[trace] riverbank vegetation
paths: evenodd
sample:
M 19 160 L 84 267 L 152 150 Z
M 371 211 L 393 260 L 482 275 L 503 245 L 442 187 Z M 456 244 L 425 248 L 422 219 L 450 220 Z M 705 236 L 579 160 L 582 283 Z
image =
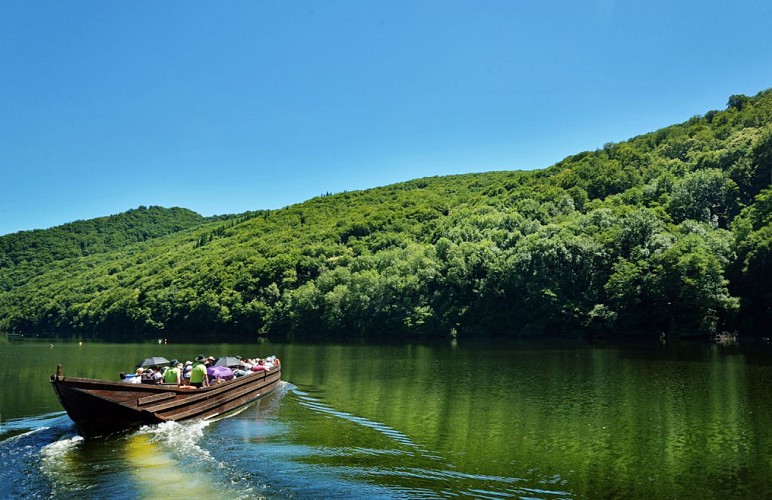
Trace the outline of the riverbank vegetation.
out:
M 561 335 L 606 336 L 714 335 L 724 331 L 753 336 L 772 321 L 772 90 L 753 97 L 730 96 L 727 108 L 593 151 L 578 153 L 544 170 L 494 172 L 419 179 L 384 187 L 322 196 L 284 208 L 207 219 L 185 209 L 141 208 L 123 214 L 41 230 L 0 236 L 0 330 L 110 339 L 209 339 L 219 336 L 302 338 L 413 336 L 528 336 Z

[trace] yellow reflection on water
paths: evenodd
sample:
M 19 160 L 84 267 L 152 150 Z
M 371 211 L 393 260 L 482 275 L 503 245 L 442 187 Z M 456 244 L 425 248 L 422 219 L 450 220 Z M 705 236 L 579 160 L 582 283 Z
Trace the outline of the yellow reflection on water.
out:
M 218 463 L 203 449 L 197 443 L 206 424 L 201 421 L 187 426 L 171 422 L 146 428 L 127 436 L 124 449 L 126 462 L 136 482 L 136 486 L 142 498 L 160 498 L 169 496 L 171 492 L 194 492 L 203 497 L 226 495 L 230 498 L 236 498 L 235 492 L 228 492 L 224 482 L 217 475 Z

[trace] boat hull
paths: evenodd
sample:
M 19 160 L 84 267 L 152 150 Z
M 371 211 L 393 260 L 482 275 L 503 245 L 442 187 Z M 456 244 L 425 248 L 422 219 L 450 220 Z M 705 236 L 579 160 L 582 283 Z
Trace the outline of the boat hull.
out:
M 208 388 L 180 388 L 175 385 L 157 385 L 137 384 L 61 376 L 59 371 L 51 377 L 52 386 L 62 406 L 84 436 L 104 435 L 121 431 L 138 425 L 214 417 L 226 413 L 266 395 L 275 390 L 281 381 L 281 368 L 276 368 L 268 372 L 258 372 L 213 385 Z

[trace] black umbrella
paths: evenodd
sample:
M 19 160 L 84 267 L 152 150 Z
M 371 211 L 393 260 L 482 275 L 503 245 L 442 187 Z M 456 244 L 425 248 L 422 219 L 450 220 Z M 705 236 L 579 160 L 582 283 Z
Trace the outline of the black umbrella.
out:
M 158 365 L 169 364 L 169 360 L 163 357 L 157 356 L 153 356 L 155 357 L 150 357 L 143 360 L 136 367 L 143 367 L 154 366 Z
M 230 356 L 224 356 L 226 357 L 221 357 L 217 359 L 213 366 L 223 366 L 230 367 L 239 366 L 243 366 L 242 362 L 239 358 Z

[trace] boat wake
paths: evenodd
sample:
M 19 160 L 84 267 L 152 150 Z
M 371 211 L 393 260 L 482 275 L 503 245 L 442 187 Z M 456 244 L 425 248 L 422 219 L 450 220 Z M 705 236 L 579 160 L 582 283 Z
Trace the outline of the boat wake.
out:
M 125 457 L 131 467 L 133 478 L 143 498 L 160 497 L 168 496 L 169 491 L 194 491 L 203 497 L 222 496 L 236 497 L 228 492 L 228 485 L 222 482 L 222 475 L 218 472 L 225 466 L 213 458 L 207 449 L 201 445 L 205 431 L 212 421 L 198 420 L 184 423 L 170 422 L 142 427 L 139 431 L 127 437 L 125 445 Z
M 388 485 L 389 495 L 413 497 L 443 497 L 454 496 L 495 499 L 506 498 L 570 498 L 573 494 L 558 488 L 566 482 L 561 478 L 552 478 L 548 481 L 534 482 L 532 478 L 526 478 L 474 473 L 469 470 L 468 464 L 456 464 L 451 460 L 416 442 L 406 435 L 384 423 L 336 409 L 303 391 L 296 388 L 293 392 L 299 405 L 319 414 L 336 418 L 379 433 L 399 445 L 392 450 L 388 445 L 379 449 L 375 444 L 368 446 L 350 445 L 344 448 L 315 448 L 306 452 L 315 456 L 312 462 L 317 465 L 325 463 L 343 477 L 353 478 L 374 485 Z M 340 429 L 340 432 L 350 436 L 357 432 Z M 372 438 L 361 437 L 356 438 L 372 444 Z M 554 484 L 555 490 L 550 489 Z
M 9 420 L 0 424 L 0 443 L 13 438 L 17 439 L 23 436 L 56 427 L 72 427 L 72 423 L 67 416 L 65 412 L 61 411 L 18 419 Z
M 12 485 L 7 491 L 0 491 L 0 498 L 6 493 L 18 498 L 68 498 L 78 496 L 120 498 L 144 498 L 165 497 L 175 491 L 193 491 L 205 497 L 232 498 L 255 498 L 265 487 L 254 475 L 233 468 L 226 456 L 221 456 L 217 443 L 219 432 L 208 432 L 209 427 L 254 406 L 250 404 L 232 413 L 215 418 L 146 425 L 132 431 L 92 438 L 84 438 L 78 434 L 76 426 L 64 412 L 60 412 L 3 423 L 0 444 L 0 453 L 14 462 L 14 471 L 5 473 L 0 467 L 0 482 Z M 278 388 L 285 392 L 287 384 Z M 22 475 L 20 470 L 33 471 Z
M 243 443 L 233 442 L 227 444 L 223 441 L 228 429 L 239 429 L 244 422 L 252 422 L 250 415 L 266 411 L 270 412 L 291 385 L 283 381 L 272 394 L 226 414 L 211 419 L 179 422 L 167 422 L 155 425 L 144 426 L 129 439 L 127 458 L 134 464 L 137 483 L 141 485 L 142 497 L 167 496 L 169 491 L 193 491 L 205 497 L 244 499 L 258 498 L 265 496 L 266 486 L 251 469 L 237 466 L 237 459 L 242 456 L 249 457 L 253 452 L 243 449 Z M 150 460 L 146 459 L 149 454 L 154 457 Z M 212 425 L 212 430 L 206 431 Z
M 46 473 L 56 458 L 51 458 L 65 453 L 81 439 L 75 432 L 74 426 L 64 412 L 56 412 L 20 419 L 16 419 L 4 422 L 0 428 L 0 453 L 6 465 L 0 468 L 0 483 L 2 487 L 0 495 L 5 498 L 46 498 L 52 496 L 50 477 Z
M 164 497 L 175 491 L 194 491 L 201 496 L 238 499 L 257 498 L 403 497 L 550 498 L 573 496 L 562 489 L 562 478 L 521 478 L 479 473 L 456 457 L 444 457 L 417 440 L 383 422 L 336 409 L 333 405 L 284 381 L 271 395 L 214 419 L 154 424 L 121 434 L 85 439 L 77 434 L 75 425 L 62 411 L 2 424 L 0 453 L 13 464 L 12 468 L 0 468 L 0 497 L 23 498 L 145 498 Z
M 402 445 L 412 449 L 420 454 L 425 458 L 440 460 L 443 458 L 424 447 L 419 445 L 413 441 L 403 433 L 390 427 L 384 423 L 378 422 L 346 412 L 337 410 L 308 394 L 296 388 L 293 392 L 299 397 L 299 403 L 303 406 L 312 410 L 346 420 L 352 423 L 360 425 L 376 431 Z

